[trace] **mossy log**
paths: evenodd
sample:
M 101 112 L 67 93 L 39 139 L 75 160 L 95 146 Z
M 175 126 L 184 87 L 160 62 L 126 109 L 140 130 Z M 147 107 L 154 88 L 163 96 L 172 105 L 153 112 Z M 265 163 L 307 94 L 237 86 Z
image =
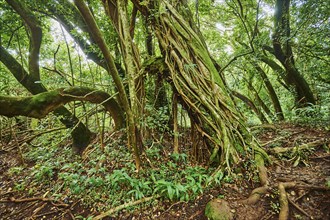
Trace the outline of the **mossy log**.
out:
M 37 118 L 39 119 L 44 117 L 56 109 L 70 102 L 75 101 L 87 101 L 93 103 L 102 104 L 106 110 L 110 113 L 114 120 L 116 129 L 123 128 L 125 125 L 124 113 L 115 99 L 105 92 L 89 88 L 83 87 L 70 87 L 68 88 L 62 88 L 55 90 L 47 92 L 40 93 L 32 96 L 24 97 L 20 97 L 0 96 L 0 115 L 7 116 L 7 117 L 22 116 Z

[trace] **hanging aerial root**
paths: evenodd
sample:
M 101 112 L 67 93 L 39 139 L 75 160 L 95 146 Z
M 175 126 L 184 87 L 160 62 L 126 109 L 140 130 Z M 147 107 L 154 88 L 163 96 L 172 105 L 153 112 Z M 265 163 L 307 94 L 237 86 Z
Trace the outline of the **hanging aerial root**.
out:
M 240 201 L 241 203 L 251 205 L 256 204 L 260 199 L 262 195 L 266 194 L 269 188 L 269 184 L 268 179 L 267 170 L 264 164 L 264 160 L 262 155 L 256 152 L 255 159 L 258 168 L 259 174 L 259 178 L 261 185 L 261 186 L 253 190 L 248 198 Z

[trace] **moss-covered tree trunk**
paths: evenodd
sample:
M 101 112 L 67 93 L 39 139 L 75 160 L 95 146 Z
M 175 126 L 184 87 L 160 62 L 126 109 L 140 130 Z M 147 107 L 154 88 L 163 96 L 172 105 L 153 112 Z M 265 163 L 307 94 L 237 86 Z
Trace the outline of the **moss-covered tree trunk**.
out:
M 273 43 L 274 53 L 277 59 L 279 60 L 286 71 L 285 78 L 286 83 L 294 88 L 296 93 L 296 103 L 298 107 L 302 107 L 308 104 L 316 104 L 315 99 L 313 94 L 306 80 L 301 74 L 297 68 L 295 64 L 294 56 L 291 45 L 291 41 L 290 16 L 290 10 L 289 12 L 290 4 L 290 0 L 277 0 L 275 7 L 276 8 L 275 13 L 274 26 Z
M 202 36 L 199 31 L 194 25 L 189 8 L 183 1 L 157 1 L 159 4 L 155 8 L 156 12 L 152 13 L 155 17 L 152 24 L 161 48 L 162 53 L 169 70 L 172 82 L 181 99 L 187 107 L 189 112 L 202 136 L 207 139 L 211 150 L 210 160 L 219 163 L 229 169 L 233 163 L 239 163 L 244 158 L 250 158 L 254 150 L 261 153 L 264 153 L 258 146 L 254 138 L 247 129 L 241 115 L 236 109 L 234 103 L 211 58 Z M 143 13 L 147 9 L 139 4 L 140 11 Z

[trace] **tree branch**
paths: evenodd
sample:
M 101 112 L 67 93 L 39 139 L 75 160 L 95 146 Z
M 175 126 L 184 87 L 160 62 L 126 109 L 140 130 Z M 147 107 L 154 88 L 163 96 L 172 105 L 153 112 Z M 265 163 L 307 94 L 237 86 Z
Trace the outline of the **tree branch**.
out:
M 40 22 L 35 16 L 32 11 L 29 10 L 22 2 L 14 0 L 6 0 L 6 1 L 21 17 L 23 19 L 29 30 L 30 35 L 29 37 L 30 41 L 29 56 L 29 72 L 34 79 L 36 80 L 40 80 L 39 60 L 39 56 L 42 37 L 42 30 Z
M 115 99 L 107 93 L 102 91 L 92 89 L 84 87 L 70 87 L 68 88 L 63 88 L 47 92 L 40 93 L 36 95 L 27 97 L 18 97 L 0 96 L 0 114 L 9 117 L 18 116 L 18 115 L 36 118 L 42 118 L 49 114 L 49 113 L 71 101 L 89 101 L 87 102 L 102 104 L 105 108 L 111 115 L 115 122 L 116 130 L 125 126 L 125 122 L 122 110 L 121 109 Z

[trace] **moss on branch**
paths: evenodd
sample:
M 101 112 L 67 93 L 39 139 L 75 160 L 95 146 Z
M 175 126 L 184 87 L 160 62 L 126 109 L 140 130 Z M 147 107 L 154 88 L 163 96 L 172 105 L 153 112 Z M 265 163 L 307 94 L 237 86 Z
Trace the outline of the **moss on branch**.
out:
M 19 116 L 24 116 L 36 118 L 42 118 L 51 112 L 67 103 L 74 101 L 87 101 L 93 103 L 102 104 L 114 119 L 116 128 L 117 129 L 121 128 L 125 126 L 124 114 L 122 110 L 115 99 L 105 92 L 85 87 L 71 87 L 67 88 L 63 88 L 47 92 L 40 93 L 36 95 L 25 97 L 20 97 L 0 96 L 0 115 L 10 117 Z

